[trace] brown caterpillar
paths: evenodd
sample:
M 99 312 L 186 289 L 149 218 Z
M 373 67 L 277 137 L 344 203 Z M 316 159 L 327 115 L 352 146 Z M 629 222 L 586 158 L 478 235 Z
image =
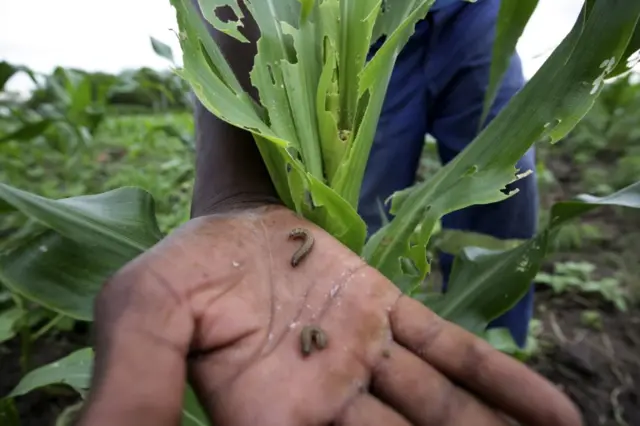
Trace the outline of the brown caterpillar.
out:
M 306 257 L 311 250 L 314 243 L 314 239 L 310 232 L 306 229 L 302 228 L 294 228 L 289 234 L 289 239 L 303 239 L 303 242 L 299 249 L 294 253 L 291 259 L 291 263 L 292 267 L 296 267 L 300 263 L 304 257 Z
M 314 346 L 318 350 L 322 350 L 327 346 L 328 340 L 326 335 L 322 329 L 316 326 L 305 326 L 301 331 L 300 337 L 301 349 L 303 356 L 308 356 L 312 351 Z

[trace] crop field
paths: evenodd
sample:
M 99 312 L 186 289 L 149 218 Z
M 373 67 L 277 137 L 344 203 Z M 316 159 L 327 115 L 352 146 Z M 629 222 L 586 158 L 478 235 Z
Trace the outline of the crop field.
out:
M 195 145 L 191 96 L 188 83 L 172 73 L 143 69 L 112 75 L 60 68 L 48 75 L 40 75 L 18 64 L 0 61 L 0 183 L 4 185 L 0 197 L 0 419 L 14 419 L 21 426 L 65 425 L 81 404 L 90 380 L 84 348 L 92 347 L 92 324 L 82 309 L 64 301 L 68 294 L 42 290 L 38 285 L 56 284 L 55 265 L 32 262 L 37 256 L 51 250 L 39 240 L 50 232 L 37 215 L 19 206 L 69 198 L 105 193 L 124 187 L 139 187 L 152 196 L 158 228 L 165 235 L 189 220 L 194 176 Z M 640 216 L 637 209 L 608 205 L 593 210 L 555 230 L 546 256 L 536 276 L 535 313 L 525 350 L 517 348 L 503 333 L 486 334 L 486 338 L 498 348 L 522 360 L 563 389 L 581 408 L 588 426 L 640 426 Z M 605 84 L 592 107 L 575 127 L 556 143 L 536 143 L 537 181 L 541 196 L 539 211 L 540 229 L 549 224 L 552 205 L 585 194 L 603 197 L 637 184 L 640 179 L 640 83 L 633 72 Z M 427 136 L 415 182 L 427 182 L 442 170 L 432 138 Z M 426 252 L 434 253 L 450 244 L 485 246 L 482 236 L 466 236 L 457 243 L 439 228 L 434 231 Z M 27 74 L 37 82 L 37 88 L 26 101 L 5 90 L 5 84 L 16 74 Z M 434 261 L 424 281 L 424 288 L 438 286 L 438 264 Z M 68 289 L 84 298 L 91 291 L 73 287 L 83 282 L 70 273 Z M 168 56 L 162 44 L 154 40 L 155 53 Z M 91 254 L 92 246 L 81 246 Z M 65 258 L 66 266 L 76 258 Z

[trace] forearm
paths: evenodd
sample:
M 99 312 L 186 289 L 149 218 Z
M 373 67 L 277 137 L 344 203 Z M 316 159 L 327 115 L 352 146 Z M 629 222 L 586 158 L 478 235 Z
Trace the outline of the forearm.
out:
M 250 132 L 235 127 L 219 119 L 206 109 L 200 102 L 196 101 L 195 117 L 196 149 L 195 179 L 191 212 L 192 218 L 239 207 L 278 202 L 278 197 L 252 136 Z M 210 33 L 222 51 L 243 88 L 257 99 L 257 93 L 250 83 L 249 73 L 252 67 L 259 31 L 249 14 L 245 12 L 244 35 L 252 42 L 242 43 L 217 31 L 207 23 Z M 192 0 L 198 9 L 198 0 Z

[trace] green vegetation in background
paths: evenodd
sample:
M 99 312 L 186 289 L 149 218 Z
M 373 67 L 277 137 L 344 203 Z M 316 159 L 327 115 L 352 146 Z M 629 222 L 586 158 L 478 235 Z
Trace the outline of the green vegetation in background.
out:
M 75 71 L 61 71 L 65 97 L 46 88 L 25 104 L 9 101 L 0 128 L 0 151 L 9 154 L 0 175 L 0 200 L 0 279 L 10 289 L 4 325 L 5 335 L 21 332 L 28 348 L 31 324 L 21 320 L 28 307 L 54 316 L 39 330 L 55 330 L 57 315 L 90 321 L 92 299 L 105 277 L 161 237 L 159 229 L 166 232 L 187 219 L 192 171 L 192 131 L 188 113 L 161 117 L 107 117 L 122 110 L 113 102 L 116 85 L 107 84 L 109 95 L 96 96 L 95 86 L 106 78 Z M 379 109 L 396 53 L 411 32 L 413 22 L 427 11 L 430 1 L 405 1 L 388 15 L 376 9 L 380 4 L 367 0 L 341 10 L 339 1 L 303 2 L 299 13 L 278 9 L 275 19 L 289 21 L 293 49 L 308 46 L 297 63 L 289 62 L 291 50 L 268 49 L 269 37 L 263 38 L 261 63 L 279 63 L 275 78 L 287 91 L 268 86 L 274 82 L 254 71 L 254 82 L 276 102 L 262 107 L 246 100 L 213 42 L 205 36 L 189 1 L 174 0 L 181 26 L 183 50 L 191 55 L 181 73 L 196 86 L 200 98 L 213 112 L 224 111 L 227 120 L 253 131 L 281 196 L 292 207 L 318 223 L 358 252 L 363 249 L 363 223 L 354 211 L 360 180 L 343 178 L 360 174 L 376 126 Z M 568 133 L 597 100 L 605 78 L 612 76 L 638 45 L 634 30 L 640 11 L 638 3 L 623 0 L 610 9 L 602 0 L 587 1 L 574 29 L 529 84 L 459 158 L 410 189 L 394 196 L 395 217 L 362 251 L 371 263 L 407 292 L 424 301 L 443 316 L 481 335 L 484 325 L 518 300 L 536 273 L 562 223 L 603 203 L 638 207 L 640 187 L 634 184 L 612 196 L 560 203 L 552 209 L 547 226 L 534 240 L 504 244 L 476 236 L 450 235 L 438 241 L 459 254 L 452 274 L 451 291 L 445 296 L 427 297 L 417 288 L 429 271 L 426 251 L 441 215 L 466 206 L 505 198 L 498 190 L 514 179 L 514 163 L 529 146 L 540 139 L 556 141 Z M 494 65 L 491 87 L 501 78 L 504 55 L 510 54 L 535 2 L 503 1 Z M 365 52 L 373 35 L 386 32 L 392 36 L 368 65 L 343 60 Z M 319 56 L 310 31 L 315 27 L 323 30 L 330 46 Z M 273 22 L 272 11 L 259 16 L 263 33 L 269 35 Z M 65 122 L 83 143 L 66 144 L 71 139 L 59 136 Z M 335 13 L 345 13 L 342 33 L 327 23 Z M 159 42 L 152 41 L 155 52 L 172 61 L 174 55 Z M 135 102 L 139 107 L 166 111 L 167 103 Z M 45 366 L 25 378 L 42 385 L 39 374 L 50 371 Z M 81 351 L 84 366 L 90 365 L 91 351 Z M 25 165 L 25 145 L 36 159 Z M 165 95 L 157 82 L 145 88 Z M 261 121 L 267 113 L 284 121 Z M 298 128 L 311 134 L 291 133 L 291 122 Z M 290 103 L 309 107 L 294 110 L 284 108 Z M 308 90 L 316 77 L 319 91 Z M 333 73 L 340 68 L 346 69 L 337 80 Z M 52 103 L 55 115 L 41 107 Z M 290 164 L 293 172 L 287 176 L 285 164 Z M 510 346 L 500 336 L 501 348 Z M 55 74 L 45 81 L 59 82 Z M 185 407 L 193 405 L 187 393 Z M 321 68 L 309 65 L 320 59 Z M 187 419 L 200 418 L 189 411 Z M 226 29 L 236 35 L 231 22 Z M 340 36 L 349 43 L 335 43 Z M 4 402 L 8 414 L 12 403 Z M 132 221 L 143 226 L 130 228 Z

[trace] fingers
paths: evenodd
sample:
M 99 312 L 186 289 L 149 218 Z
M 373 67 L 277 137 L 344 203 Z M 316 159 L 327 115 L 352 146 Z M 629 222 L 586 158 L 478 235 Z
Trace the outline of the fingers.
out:
M 531 426 L 578 426 L 582 424 L 581 417 L 576 408 L 567 397 L 541 376 L 528 369 L 525 365 L 494 349 L 487 343 L 459 327 L 440 318 L 417 301 L 406 297 L 401 297 L 390 314 L 392 331 L 397 342 L 422 358 L 445 375 L 476 394 L 514 419 Z
M 369 426 L 373 425 L 396 426 L 410 426 L 412 424 L 395 411 L 368 393 L 363 393 L 358 395 L 355 399 L 345 410 L 340 417 L 334 424 L 337 426 Z
M 372 392 L 382 400 L 397 410 L 413 424 L 419 426 L 452 426 L 472 424 L 476 426 L 507 426 L 503 419 L 493 410 L 481 403 L 467 392 L 451 383 L 445 376 L 400 345 L 393 343 L 388 350 L 387 356 L 381 358 L 373 371 Z

